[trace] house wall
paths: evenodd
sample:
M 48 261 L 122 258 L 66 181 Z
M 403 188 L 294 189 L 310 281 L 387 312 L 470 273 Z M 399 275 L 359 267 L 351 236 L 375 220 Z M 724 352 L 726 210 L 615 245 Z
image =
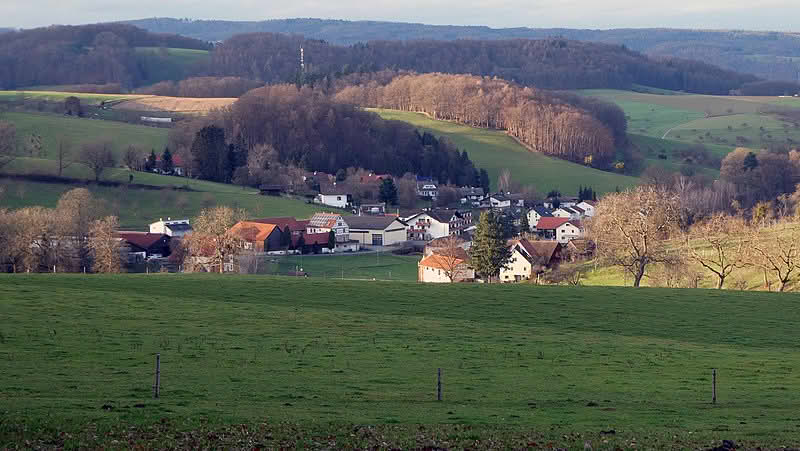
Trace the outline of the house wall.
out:
M 281 230 L 277 227 L 275 227 L 272 232 L 263 243 L 264 249 L 262 250 L 268 252 L 272 251 L 276 251 L 282 249 L 281 242 Z
M 426 241 L 450 235 L 450 228 L 449 223 L 442 223 L 426 214 L 422 214 L 411 220 L 409 224 L 409 229 L 417 230 L 421 228 L 425 230 L 425 236 L 423 239 Z
M 515 245 L 511 258 L 506 268 L 501 270 L 499 277 L 501 282 L 514 282 L 520 280 L 528 280 L 531 276 L 531 263 L 524 257 Z
M 445 271 L 437 268 L 419 265 L 418 268 L 418 281 L 428 283 L 451 283 L 451 280 L 447 276 Z M 473 280 L 475 276 L 473 269 L 464 267 L 455 272 L 453 279 L 453 282 L 465 280 Z
M 319 194 L 315 200 L 318 203 L 339 208 L 346 208 L 347 204 L 347 195 L 331 195 Z
M 585 216 L 589 217 L 593 217 L 595 212 L 595 207 L 590 204 L 586 202 L 582 202 L 577 205 L 577 206 L 581 208 L 585 211 Z
M 386 229 L 382 230 L 379 229 L 349 228 L 350 239 L 357 241 L 361 244 L 370 246 L 373 245 L 373 236 L 378 235 L 382 237 L 382 246 L 388 246 L 406 241 L 407 237 L 406 228 L 398 221 L 393 221 Z
M 582 231 L 577 227 L 570 223 L 566 223 L 556 228 L 556 239 L 559 243 L 566 244 L 571 240 L 580 238 L 582 235 Z

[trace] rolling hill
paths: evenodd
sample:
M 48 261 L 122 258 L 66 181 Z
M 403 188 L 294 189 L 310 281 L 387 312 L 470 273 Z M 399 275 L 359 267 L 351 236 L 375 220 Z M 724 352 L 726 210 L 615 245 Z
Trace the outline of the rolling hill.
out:
M 223 41 L 239 33 L 271 32 L 303 35 L 310 39 L 319 39 L 334 43 L 347 45 L 377 40 L 446 40 L 469 39 L 493 40 L 500 39 L 538 39 L 554 37 L 620 45 L 655 56 L 676 57 L 700 60 L 732 70 L 750 73 L 765 79 L 798 81 L 800 66 L 800 36 L 796 33 L 730 30 L 634 29 L 597 30 L 554 28 L 545 29 L 525 28 L 496 29 L 483 26 L 430 25 L 415 23 L 313 19 L 287 19 L 255 21 L 188 20 L 165 18 L 151 18 L 126 22 L 154 32 L 179 34 L 208 41 Z
M 771 293 L 515 285 L 446 285 L 218 275 L 48 275 L 0 275 L 0 299 L 4 315 L 0 376 L 4 420 L 0 425 L 0 446 L 39 440 L 52 446 L 106 448 L 132 441 L 141 447 L 230 448 L 242 443 L 287 448 L 304 447 L 363 448 L 370 447 L 507 448 L 546 447 L 576 449 L 588 442 L 595 448 L 708 448 L 726 438 L 745 448 L 795 446 L 800 386 L 792 370 L 800 360 L 800 352 L 789 344 L 798 340 L 796 297 Z M 152 399 L 155 352 L 160 354 L 160 398 Z M 711 368 L 717 369 L 717 403 L 711 405 Z M 443 370 L 443 401 L 436 402 L 437 368 Z

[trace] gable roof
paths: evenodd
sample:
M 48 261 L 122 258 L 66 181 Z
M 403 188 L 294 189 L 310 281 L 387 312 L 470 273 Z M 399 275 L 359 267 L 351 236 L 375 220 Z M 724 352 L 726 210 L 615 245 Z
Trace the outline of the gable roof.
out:
M 287 225 L 292 231 L 304 230 L 308 224 L 309 220 L 298 220 L 293 217 L 274 217 L 270 218 L 252 219 L 248 221 L 251 222 L 265 224 L 272 224 L 280 228 L 282 231 L 286 229 Z
M 231 228 L 230 232 L 249 242 L 264 241 L 277 229 L 277 226 L 273 224 L 267 224 L 245 221 L 240 221 Z
M 558 250 L 562 247 L 561 244 L 555 241 L 530 241 L 526 239 L 520 239 L 517 243 L 534 260 L 544 263 L 545 265 L 549 265 Z
M 164 226 L 168 228 L 174 232 L 189 231 L 193 230 L 192 229 L 191 225 L 187 223 L 175 223 L 169 224 L 169 223 Z
M 127 232 L 119 231 L 117 236 L 128 243 L 144 250 L 148 249 L 166 237 L 168 240 L 168 236 L 169 235 L 145 232 Z
M 351 229 L 384 230 L 392 224 L 395 220 L 399 221 L 398 217 L 392 216 L 350 216 L 343 219 Z
M 331 228 L 335 226 L 338 220 L 343 219 L 342 215 L 335 213 L 315 213 L 309 221 L 308 226 L 312 227 L 327 228 Z
M 539 219 L 535 227 L 539 230 L 554 230 L 566 223 L 571 221 L 567 218 L 549 217 L 543 217 Z
M 532 210 L 533 210 L 541 216 L 544 217 L 552 217 L 553 210 L 546 208 L 542 206 L 537 206 L 532 208 Z
M 445 270 L 451 270 L 453 266 L 457 266 L 466 263 L 466 260 L 454 256 L 452 260 L 448 257 L 436 254 L 433 254 L 429 256 L 424 258 L 419 262 L 419 266 L 423 266 L 428 267 Z
M 320 183 L 320 194 L 325 195 L 339 195 L 344 196 L 349 195 L 350 191 L 348 187 L 335 183 L 326 183 L 322 182 L 324 183 Z
M 323 246 L 327 246 L 329 241 L 329 232 L 324 232 L 322 233 L 295 235 L 292 236 L 292 245 L 296 247 L 302 235 L 304 242 L 305 245 L 313 245 L 315 244 Z

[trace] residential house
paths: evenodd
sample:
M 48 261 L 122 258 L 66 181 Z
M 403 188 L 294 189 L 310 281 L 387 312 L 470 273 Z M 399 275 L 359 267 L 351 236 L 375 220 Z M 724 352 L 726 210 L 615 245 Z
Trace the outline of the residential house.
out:
M 502 193 L 497 193 L 489 196 L 488 199 L 490 207 L 495 208 L 511 208 L 511 199 Z
M 371 215 L 377 215 L 382 216 L 386 214 L 386 202 L 374 204 L 365 204 L 359 205 L 357 212 L 358 216 Z
M 360 243 L 356 240 L 351 240 L 349 227 L 341 215 L 336 213 L 316 213 L 309 221 L 306 230 L 306 235 L 334 232 L 335 236 L 336 246 L 334 252 L 352 252 L 360 250 Z
M 439 209 L 419 213 L 404 219 L 404 221 L 408 226 L 408 240 L 427 241 L 445 236 L 456 235 L 460 235 L 472 222 L 472 212 L 469 210 L 449 210 Z
M 472 245 L 472 241 L 465 239 L 463 236 L 455 237 L 448 236 L 435 239 L 430 241 L 425 244 L 423 255 L 428 256 L 437 253 L 447 252 L 454 245 L 466 252 L 468 252 Z M 455 243 L 448 242 L 451 239 L 456 239 Z
M 596 202 L 592 201 L 582 201 L 575 206 L 581 208 L 584 212 L 584 217 L 593 217 L 595 214 Z
M 512 253 L 511 258 L 506 267 L 500 271 L 499 278 L 501 282 L 517 282 L 530 279 L 541 273 L 546 269 L 554 267 L 560 263 L 562 256 L 562 245 L 555 241 L 530 241 L 526 239 L 521 239 L 512 242 Z
M 475 277 L 474 269 L 470 267 L 467 260 L 456 256 L 450 256 L 435 254 L 423 258 L 418 264 L 418 281 L 429 283 L 443 283 L 473 281 Z M 448 273 L 452 273 L 452 281 L 448 274 Z
M 561 218 L 565 218 L 573 220 L 579 220 L 583 218 L 585 211 L 579 207 L 575 206 L 569 207 L 563 206 L 556 209 L 552 211 L 552 216 Z
M 174 238 L 180 238 L 189 233 L 191 233 L 192 229 L 188 219 L 176 220 L 172 220 L 169 218 L 165 221 L 161 217 L 159 221 L 149 224 L 149 232 L 156 234 L 164 234 Z
M 424 198 L 436 199 L 438 195 L 438 189 L 437 185 L 431 182 L 417 182 L 417 195 Z
M 571 261 L 586 260 L 590 259 L 594 256 L 595 244 L 591 240 L 585 239 L 573 239 L 567 244 L 566 251 Z
M 562 198 L 550 198 L 543 203 L 544 206 L 549 209 L 554 210 L 559 207 L 571 207 L 576 205 L 581 201 L 575 197 L 564 197 Z M 554 206 L 558 203 L 558 207 Z
M 129 263 L 136 262 L 141 262 L 148 259 L 166 257 L 170 255 L 170 236 L 164 234 L 144 232 L 127 232 L 121 231 L 116 235 L 124 242 L 124 250 L 127 251 Z
M 296 236 L 304 234 L 309 223 L 309 220 L 298 220 L 292 217 L 270 217 L 272 218 L 251 219 L 249 222 L 274 225 L 279 228 L 283 233 L 288 228 L 293 236 Z
M 240 221 L 231 228 L 230 232 L 236 235 L 245 242 L 245 249 L 257 252 L 274 252 L 282 250 L 281 238 L 282 234 L 281 229 L 275 225 L 248 221 Z
M 553 217 L 552 211 L 542 206 L 537 206 L 532 208 L 528 212 L 528 222 L 531 228 L 533 229 L 542 217 Z
M 347 208 L 350 204 L 353 196 L 343 187 L 333 183 L 332 185 L 324 184 L 320 186 L 320 192 L 314 199 L 314 203 L 340 208 Z
M 292 248 L 303 254 L 333 253 L 336 249 L 335 245 L 333 249 L 330 248 L 329 237 L 329 232 L 325 232 L 323 233 L 305 233 L 297 235 L 292 235 Z
M 389 246 L 407 241 L 406 225 L 396 217 L 392 216 L 349 216 L 344 219 L 349 227 L 349 237 L 363 245 L 384 246 Z
M 464 205 L 470 205 L 476 207 L 480 206 L 481 202 L 484 198 L 485 194 L 483 188 L 477 187 L 463 187 L 459 188 L 460 202 Z
M 550 240 L 554 240 L 560 243 L 565 244 L 574 239 L 582 238 L 583 232 L 580 221 L 571 220 L 567 218 L 549 217 L 543 217 L 536 223 L 536 231 L 543 239 Z

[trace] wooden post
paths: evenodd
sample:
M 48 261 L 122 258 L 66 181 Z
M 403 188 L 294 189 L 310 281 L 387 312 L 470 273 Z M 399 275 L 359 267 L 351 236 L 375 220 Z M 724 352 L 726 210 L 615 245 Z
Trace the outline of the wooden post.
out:
M 160 353 L 156 353 L 156 368 L 155 373 L 154 394 L 154 398 L 159 398 L 160 394 Z
M 716 390 L 716 373 L 717 375 L 716 369 L 712 369 L 712 404 L 716 404 L 717 395 Z
M 442 401 L 442 369 L 438 367 L 437 378 L 437 401 Z

